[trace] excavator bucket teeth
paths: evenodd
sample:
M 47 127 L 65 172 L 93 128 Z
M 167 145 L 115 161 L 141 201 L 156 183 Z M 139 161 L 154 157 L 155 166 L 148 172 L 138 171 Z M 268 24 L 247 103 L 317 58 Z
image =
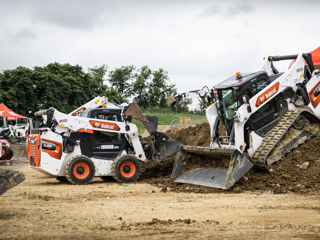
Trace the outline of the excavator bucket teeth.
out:
M 216 149 L 207 147 L 189 146 L 182 146 L 178 152 L 176 158 L 172 174 L 172 178 L 175 179 L 175 182 L 192 184 L 224 189 L 229 189 L 247 172 L 253 167 L 253 164 L 241 153 L 237 150 L 221 149 Z M 227 159 L 230 159 L 228 166 L 224 166 Z
M 23 181 L 25 180 L 24 174 L 22 172 L 10 170 L 0 169 L 0 195 L 2 194 L 11 188 L 17 185 Z
M 125 115 L 127 116 L 131 115 L 133 119 L 139 120 L 143 122 L 146 122 L 147 120 L 138 104 L 134 102 L 130 104 L 129 105 L 127 109 L 126 108 Z

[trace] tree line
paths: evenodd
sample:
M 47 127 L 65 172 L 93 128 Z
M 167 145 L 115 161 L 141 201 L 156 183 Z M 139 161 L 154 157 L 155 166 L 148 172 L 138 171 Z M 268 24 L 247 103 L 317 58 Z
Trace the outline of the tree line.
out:
M 32 69 L 20 66 L 12 70 L 6 70 L 0 73 L 0 101 L 18 113 L 27 116 L 32 116 L 34 112 L 40 109 L 46 109 L 53 106 L 63 112 L 68 113 L 97 96 L 106 96 L 112 101 L 116 101 L 120 103 L 136 101 L 143 108 L 165 108 L 167 103 L 167 98 L 171 95 L 176 95 L 176 88 L 174 84 L 170 82 L 167 71 L 161 69 L 153 70 L 146 66 L 139 68 L 131 65 L 118 68 L 111 70 L 105 65 L 88 69 L 88 71 L 84 71 L 82 67 L 78 65 L 52 63 L 42 67 L 35 67 Z

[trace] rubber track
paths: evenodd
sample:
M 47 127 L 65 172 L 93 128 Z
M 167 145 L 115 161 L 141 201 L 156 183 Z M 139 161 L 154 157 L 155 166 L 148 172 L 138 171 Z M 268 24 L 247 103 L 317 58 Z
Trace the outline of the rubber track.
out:
M 252 157 L 252 159 L 255 165 L 262 167 L 268 167 L 266 163 L 266 160 L 270 153 L 285 134 L 302 111 L 300 110 L 296 110 L 292 111 L 289 111 L 285 114 L 282 117 L 275 127 L 273 128 L 265 138 Z

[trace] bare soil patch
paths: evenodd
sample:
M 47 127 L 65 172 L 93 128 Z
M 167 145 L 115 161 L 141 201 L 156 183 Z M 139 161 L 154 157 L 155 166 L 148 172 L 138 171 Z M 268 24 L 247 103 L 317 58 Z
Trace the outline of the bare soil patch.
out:
M 317 193 L 320 192 L 320 136 L 318 136 L 305 143 L 286 156 L 273 167 L 272 172 L 254 167 L 228 191 L 229 193 L 250 191 L 253 192 L 257 191 L 264 192 L 282 193 L 293 192 L 303 194 Z M 161 162 L 149 162 L 144 165 L 144 170 L 142 178 L 144 182 L 152 184 L 164 189 L 162 190 L 170 189 L 170 191 L 186 192 L 209 193 L 224 192 L 226 191 L 207 187 L 192 185 L 174 183 L 170 177 L 175 157 L 173 156 Z M 190 127 L 186 129 L 173 129 L 166 132 L 169 136 L 186 145 L 208 146 L 210 142 L 210 132 L 208 123 L 204 123 L 195 127 Z M 195 165 L 202 160 L 199 157 L 192 160 Z M 308 167 L 305 169 L 300 166 L 303 164 Z

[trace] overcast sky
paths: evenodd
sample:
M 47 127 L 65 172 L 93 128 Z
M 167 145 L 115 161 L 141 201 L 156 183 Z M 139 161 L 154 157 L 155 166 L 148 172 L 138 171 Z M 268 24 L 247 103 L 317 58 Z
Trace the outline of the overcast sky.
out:
M 162 68 L 168 71 L 171 80 L 178 88 L 179 92 L 200 88 L 206 84 L 210 87 L 237 72 L 251 72 L 257 70 L 264 56 L 271 55 L 291 54 L 311 51 L 320 45 L 319 17 L 320 13 L 320 0 L 263 1 L 237 0 L 232 1 L 178 0 L 117 0 L 112 1 L 104 0 L 0 0 L 0 70 L 12 69 L 18 66 L 32 67 L 37 66 L 44 66 L 52 62 L 78 64 L 86 68 L 107 64 L 111 69 L 132 64 L 138 67 L 147 65 L 153 69 Z

